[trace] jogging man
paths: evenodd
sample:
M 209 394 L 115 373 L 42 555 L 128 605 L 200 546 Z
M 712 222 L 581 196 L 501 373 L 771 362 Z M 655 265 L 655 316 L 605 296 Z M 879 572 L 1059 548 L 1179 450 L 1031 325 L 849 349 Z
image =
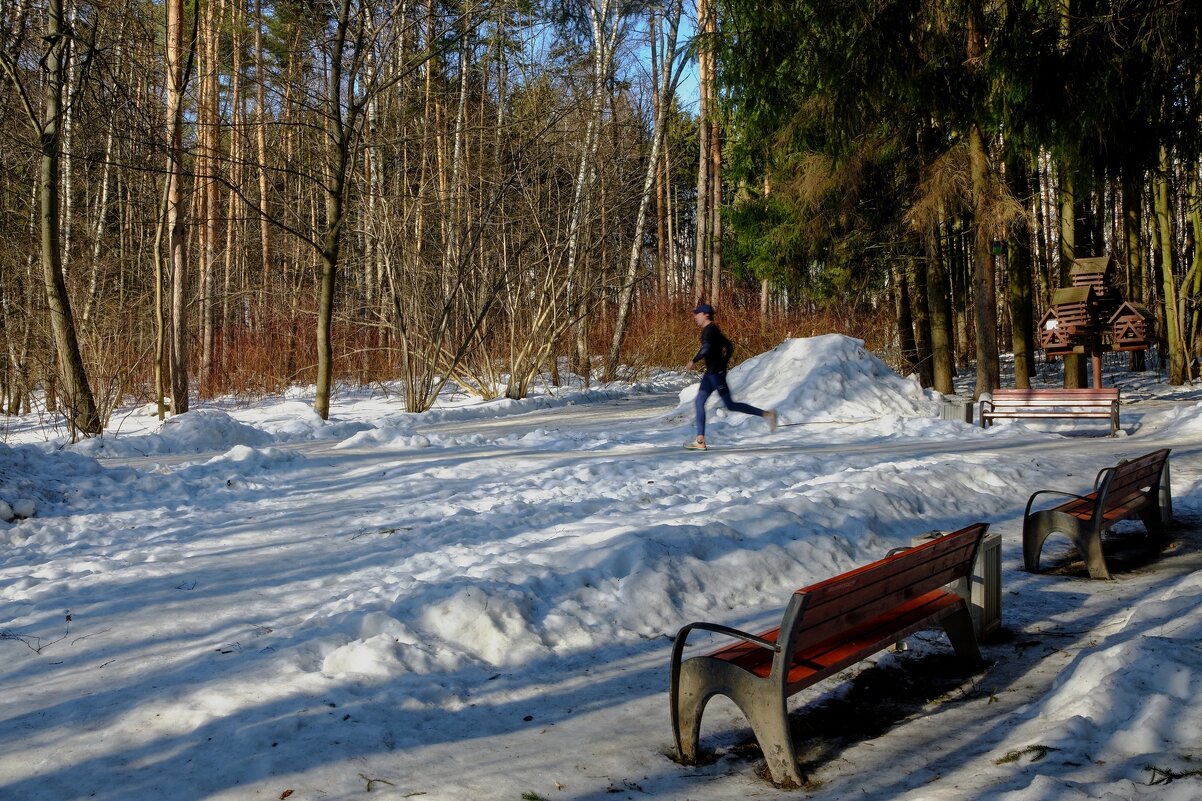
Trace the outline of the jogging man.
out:
M 713 320 L 714 310 L 710 304 L 700 303 L 693 311 L 694 321 L 701 330 L 699 351 L 684 368 L 688 370 L 696 369 L 704 360 L 705 372 L 700 383 L 695 401 L 697 437 L 685 445 L 686 450 L 706 450 L 705 430 L 706 420 L 705 406 L 709 396 L 716 391 L 727 409 L 734 412 L 763 417 L 768 424 L 770 431 L 775 431 L 777 423 L 777 413 L 773 410 L 763 410 L 748 404 L 734 401 L 727 385 L 726 376 L 729 361 L 734 349 L 732 343 L 727 339 Z

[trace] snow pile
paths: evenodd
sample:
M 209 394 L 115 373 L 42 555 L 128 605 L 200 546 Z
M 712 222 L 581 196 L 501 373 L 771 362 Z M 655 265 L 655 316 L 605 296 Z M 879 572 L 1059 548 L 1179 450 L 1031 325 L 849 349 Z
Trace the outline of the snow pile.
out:
M 1159 433 L 1163 436 L 1185 438 L 1190 438 L 1202 435 L 1202 404 L 1182 404 L 1157 416 L 1154 422 L 1161 429 Z
M 256 426 L 271 434 L 276 441 L 284 442 L 301 441 L 322 437 L 328 425 L 316 412 L 312 403 L 299 400 L 287 400 L 270 408 L 270 412 L 256 421 Z
M 414 449 L 428 448 L 432 444 L 430 439 L 422 435 L 415 435 L 409 434 L 404 431 L 386 427 L 371 429 L 357 433 L 338 443 L 337 448 L 357 448 L 386 446 L 391 448 Z
M 915 381 L 899 376 L 880 359 L 866 350 L 862 341 L 836 334 L 804 339 L 787 339 L 771 351 L 747 359 L 728 373 L 728 383 L 736 399 L 759 407 L 777 409 L 782 421 L 794 423 L 818 421 L 864 422 L 881 417 L 930 417 L 938 413 L 939 402 L 937 393 L 923 390 Z M 751 418 L 741 415 L 726 415 L 715 393 L 709 402 L 719 409 L 718 416 L 737 426 Z M 680 392 L 682 408 L 691 406 L 698 390 L 696 384 Z
M 72 447 L 76 452 L 94 456 L 117 457 L 196 453 L 217 450 L 226 450 L 237 445 L 256 447 L 274 442 L 274 437 L 261 428 L 240 422 L 227 412 L 214 409 L 197 409 L 184 414 L 167 418 L 155 434 L 129 437 L 104 437 L 86 440 Z
M 107 472 L 92 459 L 69 452 L 43 453 L 34 446 L 11 447 L 0 443 L 0 522 L 8 522 L 41 514 L 46 510 L 66 506 L 79 499 L 96 479 Z

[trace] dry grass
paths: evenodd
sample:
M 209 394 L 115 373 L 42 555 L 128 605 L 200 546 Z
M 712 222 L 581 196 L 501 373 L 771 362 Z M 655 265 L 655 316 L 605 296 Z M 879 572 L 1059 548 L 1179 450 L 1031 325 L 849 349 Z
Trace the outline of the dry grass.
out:
M 736 297 L 716 305 L 716 320 L 725 334 L 736 346 L 733 364 L 776 347 L 785 339 L 840 333 L 863 340 L 871 351 L 884 352 L 891 348 L 892 320 L 887 308 L 865 313 L 849 309 L 830 309 L 807 312 L 770 312 L 766 317 L 760 314 L 758 297 Z M 623 362 L 637 370 L 653 367 L 677 367 L 695 354 L 698 345 L 698 331 L 691 314 L 692 304 L 679 300 L 644 299 L 633 318 L 625 342 Z M 613 332 L 609 321 L 600 320 L 592 338 L 598 352 L 602 352 Z
M 266 304 L 245 310 L 245 317 L 217 329 L 212 372 L 201 381 L 199 332 L 193 330 L 190 362 L 193 389 L 202 397 L 232 396 L 248 400 L 280 392 L 291 386 L 314 383 L 316 376 L 315 314 L 302 306 Z M 758 294 L 724 296 L 717 304 L 717 321 L 736 346 L 734 363 L 773 348 L 789 337 L 805 337 L 836 332 L 864 340 L 869 349 L 882 355 L 890 351 L 892 325 L 888 308 L 868 311 L 848 307 L 760 314 Z M 148 402 L 154 399 L 154 338 L 130 324 L 86 332 L 81 338 L 92 386 L 105 413 L 124 401 Z M 655 368 L 681 367 L 696 351 L 699 334 L 691 313 L 692 303 L 688 298 L 644 298 L 638 304 L 625 340 L 622 377 L 639 378 Z M 389 329 L 375 321 L 340 320 L 334 325 L 335 377 L 340 382 L 365 385 L 399 379 L 399 355 Z M 594 354 L 606 354 L 612 335 L 613 315 L 600 312 L 591 319 L 590 344 Z M 498 365 L 503 364 L 503 353 L 492 354 Z M 570 343 L 565 343 L 560 355 L 566 355 Z

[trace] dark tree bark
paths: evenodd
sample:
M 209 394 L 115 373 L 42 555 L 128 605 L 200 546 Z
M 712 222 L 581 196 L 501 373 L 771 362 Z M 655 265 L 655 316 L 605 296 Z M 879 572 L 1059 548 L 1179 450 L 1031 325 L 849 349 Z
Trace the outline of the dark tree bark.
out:
M 1013 226 L 1007 261 L 1009 281 L 1008 294 L 1012 323 L 1012 350 L 1015 362 L 1015 387 L 1020 388 L 1029 388 L 1035 365 L 1034 307 L 1033 288 L 1034 279 L 1030 229 L 1025 219 L 1019 218 Z M 1033 191 L 1032 175 L 1027 161 L 1015 159 L 1007 173 L 1012 193 L 1026 203 Z
M 69 51 L 68 44 L 74 33 L 67 25 L 63 0 L 48 0 L 46 32 L 44 38 L 47 48 L 42 60 L 44 85 L 41 116 L 35 109 L 33 102 L 20 79 L 16 60 L 11 53 L 0 53 L 0 65 L 11 82 L 31 125 L 38 135 L 40 162 L 38 189 L 40 247 L 43 284 L 58 367 L 59 393 L 65 404 L 64 410 L 73 434 L 98 435 L 102 430 L 102 423 L 84 365 L 64 275 L 61 239 L 60 178 L 61 170 L 62 125 L 66 111 L 63 98 L 67 80 Z

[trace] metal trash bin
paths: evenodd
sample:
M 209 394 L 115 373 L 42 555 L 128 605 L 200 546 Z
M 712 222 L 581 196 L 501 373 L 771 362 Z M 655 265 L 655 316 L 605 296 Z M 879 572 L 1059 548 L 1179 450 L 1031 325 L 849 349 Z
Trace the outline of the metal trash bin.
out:
M 972 424 L 973 420 L 973 403 L 968 399 L 954 395 L 944 395 L 940 409 L 940 419 L 951 420 Z
M 975 633 L 979 641 L 985 641 L 1001 630 L 1001 533 L 990 531 L 982 538 L 971 575 L 947 585 L 947 589 L 958 594 L 968 602 Z M 944 531 L 932 531 L 913 537 L 911 543 L 914 547 L 951 532 Z

